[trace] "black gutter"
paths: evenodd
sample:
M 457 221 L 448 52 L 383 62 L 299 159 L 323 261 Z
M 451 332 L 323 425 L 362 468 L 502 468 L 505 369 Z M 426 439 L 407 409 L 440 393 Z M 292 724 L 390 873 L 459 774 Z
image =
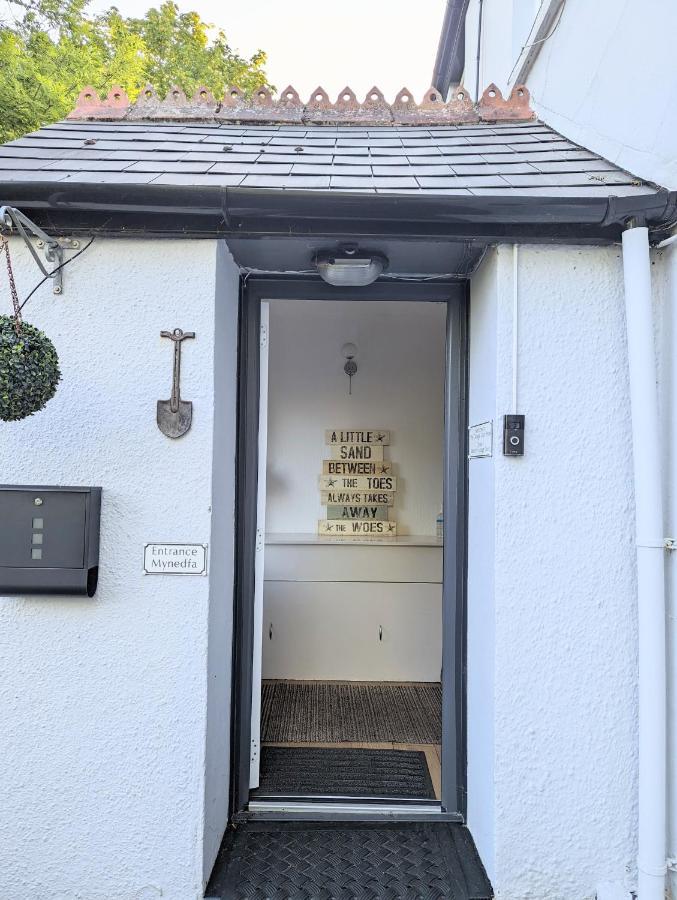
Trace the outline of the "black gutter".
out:
M 494 242 L 503 240 L 615 242 L 630 219 L 646 223 L 651 229 L 667 229 L 677 218 L 677 192 L 664 190 L 633 196 L 531 197 L 521 194 L 469 196 L 351 194 L 342 192 L 296 191 L 193 186 L 83 184 L 69 183 L 67 188 L 51 183 L 0 183 L 0 203 L 18 207 L 49 233 L 71 234 L 95 232 L 111 236 L 138 235 L 213 237 L 230 235 L 253 236 L 385 236 Z
M 465 62 L 465 21 L 469 0 L 447 0 L 447 5 L 441 30 L 431 83 L 440 93 L 446 99 L 450 86 L 459 83 L 463 74 Z

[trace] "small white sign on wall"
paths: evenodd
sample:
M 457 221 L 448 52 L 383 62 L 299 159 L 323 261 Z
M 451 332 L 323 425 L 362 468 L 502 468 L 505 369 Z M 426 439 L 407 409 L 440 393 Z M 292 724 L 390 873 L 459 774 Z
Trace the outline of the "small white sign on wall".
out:
M 468 459 L 488 457 L 492 457 L 492 438 L 493 426 L 491 421 L 470 426 L 468 430 L 469 435 L 468 448 Z
M 207 545 L 200 544 L 152 543 L 144 546 L 144 574 L 197 575 L 207 575 Z

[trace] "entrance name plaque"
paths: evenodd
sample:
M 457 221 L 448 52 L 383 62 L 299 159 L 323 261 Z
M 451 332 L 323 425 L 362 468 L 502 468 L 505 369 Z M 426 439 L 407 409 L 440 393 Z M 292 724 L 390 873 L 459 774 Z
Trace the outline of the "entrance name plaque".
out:
M 207 545 L 200 544 L 152 543 L 144 546 L 144 573 L 150 575 L 164 574 L 169 575 L 207 575 Z

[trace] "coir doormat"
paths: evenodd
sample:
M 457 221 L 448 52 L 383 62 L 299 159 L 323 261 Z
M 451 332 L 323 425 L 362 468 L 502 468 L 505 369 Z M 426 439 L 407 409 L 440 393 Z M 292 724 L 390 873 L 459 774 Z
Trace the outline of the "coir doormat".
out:
M 414 751 L 344 748 L 290 747 L 264 746 L 262 750 L 259 787 L 255 795 L 343 796 L 379 798 L 436 799 L 424 752 Z
M 261 738 L 264 743 L 329 743 L 352 742 L 424 744 L 439 744 L 441 740 L 442 696 L 440 683 L 359 683 L 308 681 L 264 681 L 262 692 Z

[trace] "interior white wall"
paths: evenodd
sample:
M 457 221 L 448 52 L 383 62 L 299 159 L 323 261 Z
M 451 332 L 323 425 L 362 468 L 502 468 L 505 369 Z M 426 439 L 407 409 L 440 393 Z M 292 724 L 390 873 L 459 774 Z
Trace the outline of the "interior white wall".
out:
M 324 442 L 325 429 L 333 427 L 377 427 L 391 430 L 391 444 L 385 454 L 394 462 L 398 489 L 391 517 L 398 521 L 398 534 L 435 534 L 436 518 L 442 505 L 443 457 L 443 410 L 445 335 L 445 306 L 437 303 L 378 302 L 274 301 L 270 306 L 270 357 L 266 531 L 274 533 L 316 533 L 318 519 L 325 517 L 325 509 L 321 504 L 318 483 L 322 460 L 330 456 Z M 353 396 L 348 396 L 348 379 L 343 370 L 342 345 L 347 342 L 356 343 L 359 371 L 353 379 Z
M 468 651 L 467 699 L 468 787 L 468 824 L 489 877 L 494 876 L 494 621 L 495 617 L 494 600 L 494 481 L 495 459 L 490 457 L 469 460 L 467 615 Z M 497 312 L 497 287 L 498 253 L 494 248 L 488 252 L 471 283 L 469 338 L 469 378 L 468 423 L 472 425 L 496 420 Z M 494 425 L 494 453 L 500 449 L 500 433 Z
M 3 800 L 0 806 L 0 895 L 6 900 L 25 900 L 29 897 L 140 900 L 191 900 L 202 896 L 207 692 L 207 640 L 211 588 L 208 577 L 143 576 L 143 547 L 146 542 L 211 542 L 214 347 L 215 241 L 106 240 L 99 237 L 87 252 L 64 271 L 64 294 L 56 298 L 47 283 L 25 307 L 26 320 L 46 330 L 59 354 L 64 379 L 45 410 L 21 422 L 0 424 L 0 465 L 5 483 L 103 485 L 99 589 L 95 599 L 12 597 L 0 601 L 0 688 Z M 194 402 L 194 427 L 180 440 L 170 441 L 156 428 L 156 400 L 170 396 L 173 346 L 159 332 L 176 326 L 196 331 L 196 339 L 185 344 L 182 363 L 182 394 Z M 11 240 L 20 296 L 24 296 L 41 276 L 18 240 Z
M 493 883 L 499 900 L 590 898 L 602 881 L 626 891 L 632 882 L 636 855 L 636 633 L 631 450 L 620 248 L 521 247 L 519 274 L 519 410 L 526 415 L 526 456 L 506 459 L 497 446 L 493 460 L 494 515 L 493 716 Z M 499 247 L 495 262 L 487 261 L 472 292 L 490 313 L 484 325 L 493 331 L 490 294 L 493 265 L 496 276 L 496 419 L 510 409 L 512 374 L 512 247 Z M 482 631 L 470 628 L 468 666 L 477 709 L 477 689 L 491 667 L 482 657 Z M 471 511 L 487 503 L 491 476 L 480 483 L 475 460 L 471 466 Z M 486 753 L 484 773 L 475 766 L 469 787 L 488 789 L 492 756 Z M 471 612 L 490 582 L 474 580 L 469 599 Z M 470 735 L 478 733 L 469 694 Z M 477 313 L 473 347 L 480 349 Z M 485 819 L 479 837 L 489 844 Z M 472 372 L 481 364 L 481 358 L 471 361 Z M 493 337 L 486 341 L 489 356 Z
M 677 5 L 660 0 L 646 0 L 639 11 L 635 4 L 613 0 L 566 0 L 559 23 L 539 46 L 538 55 L 526 79 L 533 108 L 541 119 L 570 139 L 594 151 L 632 173 L 673 189 L 677 187 L 677 122 L 674 112 L 674 97 L 677 90 L 677 68 L 674 64 L 674 35 L 677 28 Z M 483 0 L 482 46 L 480 64 L 482 90 L 493 80 L 504 93 L 511 89 L 518 71 L 515 65 L 518 54 L 506 37 L 523 24 L 524 10 L 511 11 L 514 4 L 528 4 L 530 0 Z M 470 0 L 466 31 L 466 68 L 470 90 L 475 83 L 476 24 L 478 0 Z
M 219 242 L 217 252 L 214 309 L 214 403 L 212 487 L 211 546 L 208 632 L 208 658 L 203 875 L 205 882 L 209 878 L 228 820 L 229 798 L 230 723 L 231 677 L 232 669 L 232 623 L 234 568 L 235 460 L 236 446 L 238 320 L 239 298 L 239 271 L 224 242 Z

